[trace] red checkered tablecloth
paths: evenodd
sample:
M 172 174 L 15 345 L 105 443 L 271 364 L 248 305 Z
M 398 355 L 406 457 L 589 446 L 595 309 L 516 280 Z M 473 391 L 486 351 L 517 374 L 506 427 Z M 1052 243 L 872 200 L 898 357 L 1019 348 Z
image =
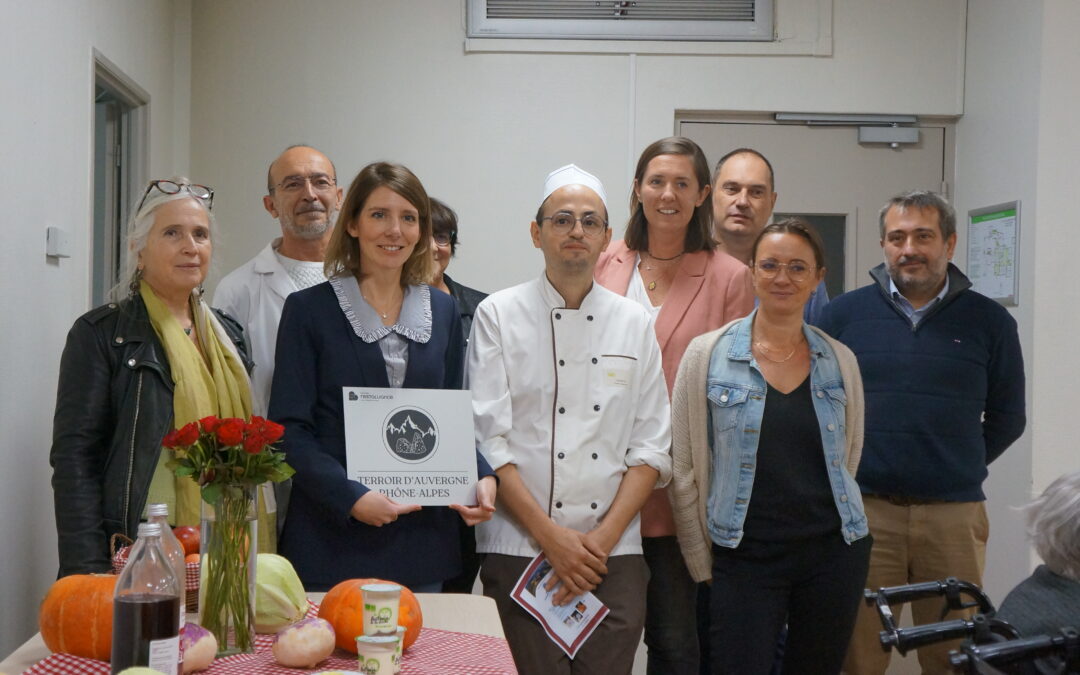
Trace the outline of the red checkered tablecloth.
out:
M 516 675 L 516 670 L 507 642 L 501 638 L 427 628 L 423 628 L 419 637 L 403 656 L 401 675 Z M 339 649 L 313 670 L 286 668 L 276 664 L 270 651 L 273 637 L 260 635 L 256 639 L 256 653 L 217 658 L 208 669 L 202 672 L 208 675 L 294 675 L 298 673 L 316 673 L 326 670 L 355 670 L 357 665 L 356 656 Z M 109 675 L 109 663 L 60 653 L 55 653 L 24 672 L 35 675 Z M 317 607 L 313 604 L 307 615 L 317 616 Z

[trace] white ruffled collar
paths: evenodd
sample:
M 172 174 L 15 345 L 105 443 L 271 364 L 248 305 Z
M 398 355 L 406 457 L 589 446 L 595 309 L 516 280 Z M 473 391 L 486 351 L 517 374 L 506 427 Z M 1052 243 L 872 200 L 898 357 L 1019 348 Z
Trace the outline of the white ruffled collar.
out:
M 412 341 L 423 344 L 430 340 L 432 327 L 432 315 L 429 286 L 423 284 L 406 286 L 398 320 L 391 326 L 384 325 L 378 312 L 364 299 L 355 276 L 348 274 L 334 276 L 329 281 L 334 291 L 341 309 L 358 337 L 366 343 L 374 343 L 392 331 Z

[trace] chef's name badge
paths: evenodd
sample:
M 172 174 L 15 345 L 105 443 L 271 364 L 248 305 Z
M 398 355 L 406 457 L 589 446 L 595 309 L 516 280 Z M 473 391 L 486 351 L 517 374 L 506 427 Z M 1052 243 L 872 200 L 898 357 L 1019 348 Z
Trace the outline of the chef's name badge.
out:
M 431 506 L 458 504 L 472 505 L 476 503 L 475 486 L 477 479 L 475 445 L 470 392 L 457 390 L 373 388 L 343 387 L 347 477 L 384 494 L 398 503 Z

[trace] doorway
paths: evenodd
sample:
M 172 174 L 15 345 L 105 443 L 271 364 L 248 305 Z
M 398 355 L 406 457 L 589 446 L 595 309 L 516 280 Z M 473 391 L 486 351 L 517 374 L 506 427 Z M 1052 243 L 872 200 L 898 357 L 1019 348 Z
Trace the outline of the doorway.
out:
M 712 163 L 734 148 L 747 147 L 760 151 L 774 166 L 777 200 L 773 219 L 799 214 L 820 229 L 827 246 L 827 281 L 830 297 L 871 282 L 868 271 L 882 261 L 878 217 L 879 208 L 893 195 L 907 190 L 920 189 L 944 192 L 947 198 L 952 172 L 954 149 L 953 121 L 949 120 L 919 121 L 919 142 L 892 148 L 885 144 L 859 144 L 856 126 L 807 126 L 800 124 L 778 124 L 770 114 L 728 115 L 687 114 L 676 117 L 676 132 L 699 143 Z
M 131 207 L 146 176 L 149 95 L 100 54 L 94 52 L 95 78 L 93 105 L 93 222 L 91 276 L 91 307 L 103 304 L 120 280 L 124 240 Z

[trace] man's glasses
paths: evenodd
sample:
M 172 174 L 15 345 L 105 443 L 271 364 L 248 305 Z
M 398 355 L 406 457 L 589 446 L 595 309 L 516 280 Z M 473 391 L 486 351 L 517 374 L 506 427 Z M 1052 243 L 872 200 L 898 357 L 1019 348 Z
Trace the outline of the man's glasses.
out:
M 278 189 L 287 194 L 291 194 L 296 193 L 304 189 L 309 182 L 313 190 L 320 193 L 324 193 L 330 191 L 335 188 L 336 183 L 335 179 L 325 174 L 312 174 L 305 176 L 289 176 L 279 183 L 270 188 L 271 193 Z
M 763 278 L 767 279 L 771 279 L 776 277 L 782 268 L 786 268 L 788 279 L 794 282 L 801 282 L 806 281 L 817 268 L 800 261 L 795 261 L 788 263 L 781 263 L 772 259 L 765 259 L 755 263 L 754 267 Z
M 211 209 L 213 204 L 214 190 L 206 186 L 197 184 L 179 183 L 169 180 L 153 180 L 148 185 L 135 211 L 136 214 L 141 210 L 149 194 L 155 189 L 165 194 L 170 195 L 176 194 L 186 189 L 189 194 L 198 199 L 205 202 L 207 209 Z
M 592 237 L 598 236 L 607 228 L 607 221 L 595 214 L 585 214 L 579 218 L 570 212 L 561 211 L 552 215 L 542 218 L 541 222 L 550 220 L 552 230 L 557 234 L 564 235 L 572 231 L 576 223 L 580 222 L 584 235 Z
M 446 246 L 450 245 L 454 235 L 457 233 L 453 232 L 439 232 L 432 235 L 432 236 L 436 244 L 440 246 Z

